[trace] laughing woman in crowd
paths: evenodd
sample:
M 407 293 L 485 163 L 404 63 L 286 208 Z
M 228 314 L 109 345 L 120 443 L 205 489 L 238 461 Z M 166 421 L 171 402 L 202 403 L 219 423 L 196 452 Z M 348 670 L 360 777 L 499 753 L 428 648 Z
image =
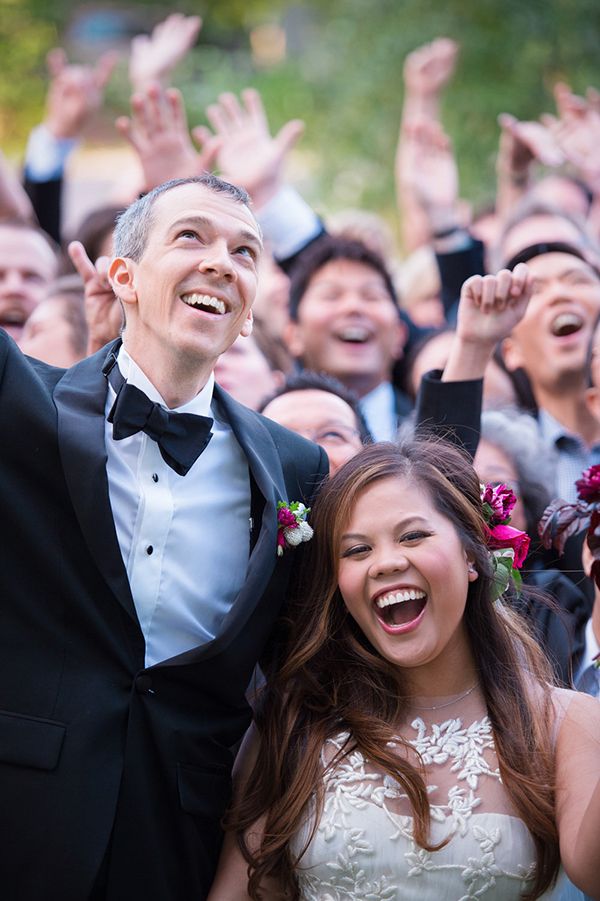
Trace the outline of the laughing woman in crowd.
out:
M 506 901 L 556 897 L 555 880 L 563 871 L 590 897 L 600 899 L 600 706 L 593 698 L 553 687 L 545 661 L 519 619 L 494 598 L 497 592 L 486 539 L 489 535 L 477 477 L 467 459 L 456 449 L 441 442 L 416 441 L 398 448 L 390 444 L 371 445 L 346 464 L 322 491 L 313 510 L 314 537 L 308 546 L 305 581 L 290 609 L 290 636 L 285 666 L 267 684 L 238 760 L 237 800 L 230 814 L 224 851 L 210 901 L 235 901 L 289 899 L 307 901 L 409 901 L 419 899 Z

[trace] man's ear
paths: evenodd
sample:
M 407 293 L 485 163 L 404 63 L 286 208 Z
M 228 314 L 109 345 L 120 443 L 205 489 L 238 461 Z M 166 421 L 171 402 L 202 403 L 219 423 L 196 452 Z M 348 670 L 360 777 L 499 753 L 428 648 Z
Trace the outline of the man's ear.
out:
M 283 335 L 283 339 L 294 359 L 301 359 L 304 352 L 304 341 L 301 328 L 296 320 L 290 320 L 284 325 Z
M 134 283 L 135 268 L 136 264 L 130 258 L 115 258 L 111 263 L 108 272 L 109 281 L 116 296 L 125 304 L 133 304 L 137 303 L 137 293 Z
M 252 334 L 253 326 L 253 315 L 252 310 L 250 310 L 239 334 L 243 337 L 248 337 Z
M 600 390 L 594 386 L 587 389 L 585 393 L 585 401 L 589 411 L 596 421 L 600 423 Z
M 513 372 L 520 368 L 524 369 L 524 359 L 519 340 L 514 333 L 504 339 L 501 345 L 502 356 L 506 367 L 509 372 Z
M 394 348 L 394 362 L 402 359 L 408 338 L 408 327 L 404 321 L 399 319 L 396 329 L 396 338 Z

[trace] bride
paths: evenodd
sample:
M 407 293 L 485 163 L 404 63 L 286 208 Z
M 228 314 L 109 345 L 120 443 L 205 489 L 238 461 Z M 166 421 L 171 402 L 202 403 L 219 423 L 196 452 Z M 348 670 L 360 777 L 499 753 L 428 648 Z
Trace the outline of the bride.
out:
M 551 898 L 561 865 L 574 884 L 592 898 L 600 899 L 600 704 L 589 696 L 552 687 L 545 662 L 521 621 L 492 597 L 492 577 L 478 479 L 460 451 L 441 442 L 414 441 L 399 448 L 389 444 L 371 445 L 346 464 L 321 492 L 312 515 L 314 537 L 308 546 L 304 582 L 289 608 L 290 628 L 286 663 L 267 682 L 237 762 L 237 787 L 219 870 L 208 901 L 298 899 L 305 901 L 453 901 Z

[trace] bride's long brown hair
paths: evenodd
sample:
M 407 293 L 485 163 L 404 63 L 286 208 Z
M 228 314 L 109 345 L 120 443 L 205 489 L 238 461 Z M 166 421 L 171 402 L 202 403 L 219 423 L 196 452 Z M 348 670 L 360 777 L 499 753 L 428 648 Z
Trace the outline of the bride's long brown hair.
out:
M 342 754 L 356 747 L 364 758 L 393 777 L 407 794 L 413 810 L 415 841 L 426 850 L 438 849 L 429 840 L 430 810 L 423 770 L 395 753 L 387 743 L 399 740 L 397 726 L 404 721 L 411 690 L 401 672 L 373 648 L 346 609 L 337 586 L 341 537 L 358 494 L 379 479 L 400 476 L 427 492 L 437 510 L 453 524 L 480 577 L 469 585 L 464 618 L 493 730 L 502 781 L 509 798 L 532 835 L 537 854 L 536 880 L 525 898 L 534 901 L 555 879 L 560 861 L 556 828 L 553 755 L 553 719 L 548 688 L 549 671 L 536 643 L 515 615 L 490 601 L 491 573 L 484 535 L 479 483 L 469 459 L 453 446 L 438 441 L 413 440 L 400 446 L 374 443 L 348 462 L 323 488 L 313 508 L 314 539 L 309 543 L 301 577 L 288 604 L 288 641 L 283 663 L 275 674 L 267 674 L 267 684 L 258 701 L 254 718 L 261 742 L 257 760 L 242 796 L 225 823 L 237 832 L 239 844 L 249 866 L 249 895 L 260 900 L 260 884 L 271 875 L 282 886 L 280 898 L 295 901 L 300 897 L 294 871 L 299 859 L 291 854 L 289 842 L 306 821 L 313 798 L 318 812 L 323 801 L 323 772 L 320 757 L 325 740 L 346 731 L 351 737 Z

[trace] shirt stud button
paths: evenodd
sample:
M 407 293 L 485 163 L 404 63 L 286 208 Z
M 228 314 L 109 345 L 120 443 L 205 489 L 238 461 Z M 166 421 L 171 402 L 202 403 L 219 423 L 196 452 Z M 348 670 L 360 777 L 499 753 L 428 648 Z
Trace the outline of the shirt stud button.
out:
M 155 472 L 153 473 L 152 474 L 152 479 L 155 483 L 159 481 L 159 477 L 157 473 Z
M 152 545 L 150 545 L 146 548 L 146 552 L 148 555 L 152 555 L 153 551 L 154 550 Z

